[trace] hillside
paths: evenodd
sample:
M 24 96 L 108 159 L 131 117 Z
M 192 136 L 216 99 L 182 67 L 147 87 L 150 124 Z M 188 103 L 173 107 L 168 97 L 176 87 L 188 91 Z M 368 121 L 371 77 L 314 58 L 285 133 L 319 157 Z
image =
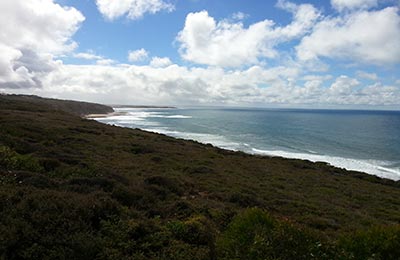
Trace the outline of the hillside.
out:
M 104 114 L 113 112 L 112 108 L 104 105 L 86 102 L 82 102 L 67 100 L 60 100 L 40 97 L 36 96 L 28 95 L 0 95 L 0 109 L 10 109 L 35 112 L 51 110 L 55 110 L 62 111 L 76 115 L 80 116 L 90 114 Z
M 400 255 L 400 183 L 361 173 L 335 168 L 322 163 L 257 156 L 224 150 L 211 146 L 138 130 L 106 125 L 79 117 L 84 114 L 113 112 L 106 106 L 86 103 L 48 99 L 30 96 L 0 96 L 0 258 L 5 259 L 368 259 L 398 259 Z

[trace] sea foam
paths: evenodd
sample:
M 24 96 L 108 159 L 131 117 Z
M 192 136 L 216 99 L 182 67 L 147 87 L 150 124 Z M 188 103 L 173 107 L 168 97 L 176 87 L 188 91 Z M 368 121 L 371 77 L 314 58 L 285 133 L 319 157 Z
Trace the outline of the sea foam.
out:
M 197 133 L 187 132 L 182 132 L 178 131 L 170 130 L 167 128 L 144 128 L 143 130 L 147 131 L 152 132 L 163 134 L 177 138 L 181 138 L 187 140 L 192 140 L 197 141 L 201 143 L 207 144 L 211 144 L 218 147 L 225 149 L 236 151 L 238 151 L 240 146 L 240 143 L 234 142 L 231 141 L 224 137 L 224 136 L 212 134 Z
M 123 127 L 140 128 L 147 131 L 159 133 L 182 139 L 193 140 L 206 144 L 209 143 L 221 148 L 236 151 L 242 151 L 247 153 L 296 159 L 302 159 L 316 162 L 318 161 L 325 162 L 333 166 L 350 170 L 358 171 L 394 180 L 400 180 L 400 167 L 393 167 L 390 162 L 375 160 L 369 160 L 346 158 L 334 156 L 324 155 L 312 150 L 297 152 L 291 152 L 283 150 L 276 150 L 261 148 L 256 148 L 250 144 L 232 141 L 227 137 L 219 134 L 201 133 L 178 131 L 164 126 L 156 121 L 156 118 L 177 119 L 189 119 L 193 116 L 174 114 L 170 112 L 158 111 L 149 111 L 145 109 L 119 108 L 115 111 L 122 112 L 126 112 L 122 115 L 118 115 L 101 118 L 96 118 L 98 121 Z
M 364 172 L 381 177 L 396 180 L 400 180 L 400 170 L 386 167 L 390 163 L 376 160 L 364 160 L 338 157 L 318 154 L 314 151 L 310 151 L 310 153 L 298 153 L 279 150 L 273 150 L 257 149 L 250 146 L 249 144 L 245 143 L 234 142 L 220 135 L 185 132 L 176 131 L 165 128 L 148 128 L 142 130 L 159 133 L 188 140 L 195 140 L 202 143 L 209 143 L 218 147 L 230 150 L 236 151 L 240 150 L 249 153 L 262 155 L 275 156 L 293 159 L 299 159 L 308 160 L 314 162 L 325 162 L 333 166 L 350 170 Z
M 326 162 L 333 166 L 350 170 L 364 172 L 381 177 L 390 179 L 395 180 L 400 180 L 400 169 L 394 169 L 386 167 L 389 163 L 384 161 L 372 160 L 365 160 L 346 158 L 325 155 L 302 153 L 297 153 L 278 150 L 265 150 L 253 148 L 252 151 L 256 154 L 284 157 L 284 158 L 301 159 L 308 160 L 314 162 Z

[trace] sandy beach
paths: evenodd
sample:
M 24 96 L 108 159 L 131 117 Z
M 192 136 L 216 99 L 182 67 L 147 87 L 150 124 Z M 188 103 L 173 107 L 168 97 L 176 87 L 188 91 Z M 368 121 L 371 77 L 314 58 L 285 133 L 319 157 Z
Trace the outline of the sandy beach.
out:
M 99 118 L 103 118 L 113 116 L 120 116 L 128 114 L 125 112 L 111 112 L 113 113 L 99 114 L 89 114 L 84 116 L 84 118 L 91 119 Z

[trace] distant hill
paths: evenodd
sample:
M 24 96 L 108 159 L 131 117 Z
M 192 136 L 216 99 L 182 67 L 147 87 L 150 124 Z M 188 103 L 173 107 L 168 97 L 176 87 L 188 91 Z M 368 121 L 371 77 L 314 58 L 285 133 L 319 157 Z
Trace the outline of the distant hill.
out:
M 214 260 L 291 259 L 369 259 L 400 260 L 400 183 L 363 173 L 348 171 L 321 163 L 272 157 L 257 156 L 220 149 L 212 146 L 139 130 L 106 125 L 93 120 L 82 118 L 82 114 L 112 112 L 111 108 L 101 105 L 28 96 L 0 95 L 0 259 L 167 259 Z
M 81 116 L 91 114 L 104 114 L 114 112 L 113 108 L 108 106 L 94 103 L 74 101 L 68 100 L 60 100 L 56 99 L 44 98 L 38 96 L 30 95 L 6 95 L 2 94 L 4 95 L 0 95 L 0 109 L 12 108 L 16 110 L 32 111 L 33 112 L 43 110 L 47 110 L 52 109 L 62 111 L 76 115 Z
M 112 105 L 112 107 L 117 108 L 141 108 L 148 109 L 146 108 L 152 109 L 150 108 L 163 109 L 174 109 L 177 107 L 171 106 L 157 106 L 141 105 Z

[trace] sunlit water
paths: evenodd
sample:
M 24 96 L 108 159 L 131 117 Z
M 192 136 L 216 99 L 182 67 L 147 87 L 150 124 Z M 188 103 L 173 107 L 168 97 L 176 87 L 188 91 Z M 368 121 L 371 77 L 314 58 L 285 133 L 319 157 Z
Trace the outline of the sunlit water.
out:
M 314 161 L 324 161 L 338 167 L 365 172 L 387 178 L 400 180 L 400 112 L 388 111 L 353 111 L 331 110 L 245 109 L 149 109 L 119 108 L 115 111 L 127 113 L 123 115 L 95 119 L 105 123 L 146 130 L 186 139 L 191 139 L 206 143 L 210 143 L 221 148 L 244 151 L 244 152 L 303 159 Z

